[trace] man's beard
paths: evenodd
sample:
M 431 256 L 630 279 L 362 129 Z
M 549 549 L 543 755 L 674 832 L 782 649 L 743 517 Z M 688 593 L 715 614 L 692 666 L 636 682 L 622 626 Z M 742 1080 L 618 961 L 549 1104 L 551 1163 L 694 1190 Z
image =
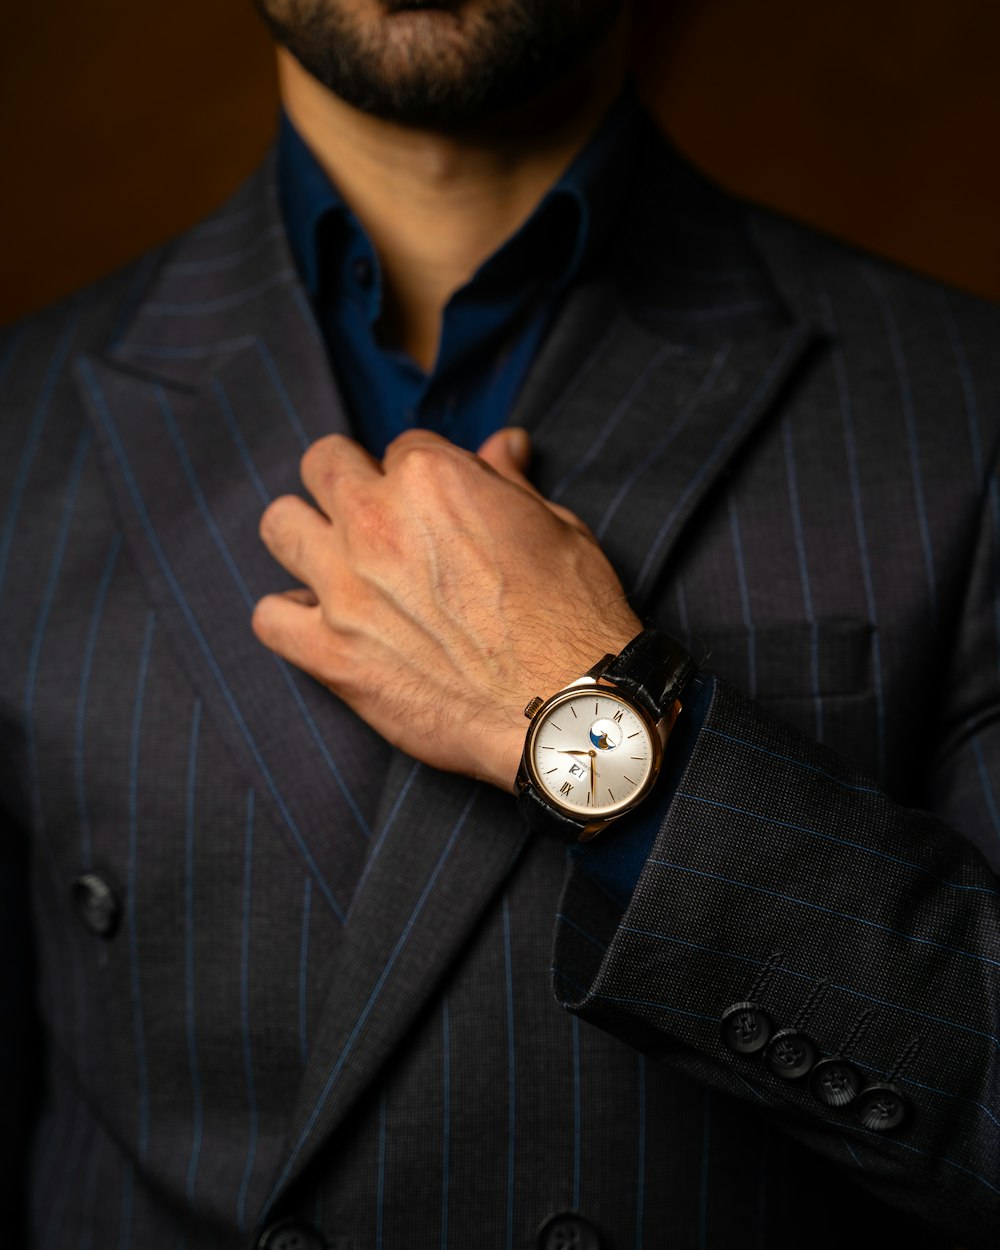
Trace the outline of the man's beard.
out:
M 287 48 L 311 75 L 347 103 L 374 116 L 409 125 L 458 130 L 539 93 L 581 63 L 622 11 L 624 0 L 424 0 L 254 0 L 276 40 Z

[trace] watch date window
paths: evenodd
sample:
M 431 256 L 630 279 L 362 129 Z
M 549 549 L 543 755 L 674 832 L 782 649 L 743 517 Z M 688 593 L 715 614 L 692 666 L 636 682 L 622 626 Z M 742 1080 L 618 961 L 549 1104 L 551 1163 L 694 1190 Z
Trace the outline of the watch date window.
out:
M 587 775 L 586 769 L 578 762 L 573 762 L 569 769 L 569 775 L 574 777 L 581 778 Z

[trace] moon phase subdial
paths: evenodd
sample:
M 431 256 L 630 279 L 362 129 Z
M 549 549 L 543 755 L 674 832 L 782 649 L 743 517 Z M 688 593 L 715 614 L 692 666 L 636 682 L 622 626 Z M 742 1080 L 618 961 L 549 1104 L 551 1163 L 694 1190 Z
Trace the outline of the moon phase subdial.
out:
M 593 722 L 590 731 L 590 740 L 594 747 L 601 751 L 613 750 L 619 746 L 623 738 L 623 731 L 620 724 L 611 719 L 601 718 Z

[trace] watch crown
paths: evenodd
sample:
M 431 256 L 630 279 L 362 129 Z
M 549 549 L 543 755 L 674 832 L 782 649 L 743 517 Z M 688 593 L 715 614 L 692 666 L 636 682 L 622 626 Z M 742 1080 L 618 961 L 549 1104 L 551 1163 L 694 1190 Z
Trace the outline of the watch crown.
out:
M 530 720 L 535 716 L 544 701 L 541 697 L 536 696 L 529 701 L 524 710 L 525 717 Z

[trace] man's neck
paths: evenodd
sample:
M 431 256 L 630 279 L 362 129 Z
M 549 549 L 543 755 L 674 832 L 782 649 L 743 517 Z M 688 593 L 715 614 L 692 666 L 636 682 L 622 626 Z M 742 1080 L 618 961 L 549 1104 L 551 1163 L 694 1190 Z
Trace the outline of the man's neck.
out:
M 622 87 L 627 70 L 627 31 L 617 28 L 585 65 L 542 97 L 459 136 L 400 126 L 360 112 L 333 95 L 285 52 L 279 49 L 279 71 L 284 105 L 292 122 L 369 235 L 379 256 L 384 279 L 384 311 L 379 327 L 381 342 L 405 351 L 427 371 L 434 365 L 440 340 L 442 312 L 451 295 L 469 280 L 478 267 L 523 223 L 589 139 Z

